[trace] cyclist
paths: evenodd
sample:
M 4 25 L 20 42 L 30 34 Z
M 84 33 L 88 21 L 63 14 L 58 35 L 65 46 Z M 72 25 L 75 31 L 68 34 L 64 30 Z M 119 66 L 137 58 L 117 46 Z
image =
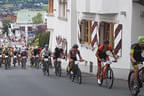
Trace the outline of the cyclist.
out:
M 17 54 L 18 64 L 20 67 L 21 59 L 21 48 L 19 47 L 17 51 Z
M 21 64 L 24 64 L 25 62 L 25 65 L 22 65 L 22 68 L 26 68 L 27 56 L 28 58 L 27 48 L 23 46 L 22 50 L 21 51 Z
M 116 57 L 113 51 L 111 46 L 109 44 L 109 40 L 106 40 L 102 43 L 104 44 L 99 46 L 97 51 L 96 54 L 97 59 L 98 63 L 98 69 L 97 73 L 98 79 L 98 84 L 101 84 L 100 78 L 101 68 L 101 61 L 104 60 L 109 60 L 109 56 L 105 53 L 108 51 L 110 51 L 112 54 L 115 60 L 115 63 L 117 61 Z
M 36 46 L 33 51 L 34 55 L 35 56 L 40 54 L 40 52 L 38 46 Z
M 9 56 L 11 56 L 9 47 L 7 46 L 6 45 L 3 51 L 3 53 L 5 57 L 5 64 L 6 68 L 10 68 L 11 64 L 10 65 L 11 61 L 11 57 Z M 6 63 L 7 63 L 7 64 L 6 65 Z M 8 66 L 7 67 L 7 65 L 8 65 Z
M 136 87 L 140 86 L 138 87 L 143 87 L 141 85 L 143 84 L 138 85 L 139 83 L 137 81 L 138 77 L 138 73 L 139 69 L 138 64 L 139 63 L 144 61 L 144 36 L 139 36 L 138 39 L 138 43 L 133 44 L 131 47 L 131 51 L 130 58 L 132 62 L 132 65 L 134 69 L 134 86 Z
M 61 46 L 57 46 L 55 49 L 54 54 L 54 59 L 53 57 L 54 63 L 55 68 L 56 67 L 57 61 L 58 58 L 62 58 L 64 55 L 63 50 Z
M 42 58 L 43 68 L 43 72 L 45 68 L 46 70 L 46 64 L 45 66 L 46 63 L 44 61 L 45 58 L 49 59 L 49 56 L 53 55 L 51 54 L 53 53 L 49 50 L 48 45 L 49 44 L 45 44 L 45 48 L 41 51 L 40 55 Z
M 33 54 L 35 58 L 34 57 L 35 67 L 37 67 L 38 69 L 39 65 L 40 58 L 39 59 L 40 55 L 40 52 L 38 46 L 36 46 L 33 51 L 34 54 Z M 36 65 L 37 63 L 38 65 Z
M 13 63 L 15 68 L 15 65 L 17 61 L 17 56 L 18 52 L 17 47 L 13 50 Z
M 74 61 L 77 61 L 77 54 L 79 57 L 80 61 L 83 61 L 83 59 L 81 55 L 79 50 L 78 49 L 79 46 L 76 44 L 74 44 L 71 49 L 70 48 L 68 59 L 69 57 L 69 64 L 70 68 L 68 68 L 68 72 L 70 73 L 73 69 L 74 65 Z

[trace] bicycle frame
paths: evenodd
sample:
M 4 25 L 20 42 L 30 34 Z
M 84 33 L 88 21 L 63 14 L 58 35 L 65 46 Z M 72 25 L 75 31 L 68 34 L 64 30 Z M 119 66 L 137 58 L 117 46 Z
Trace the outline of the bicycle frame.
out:
M 109 68 L 112 63 L 112 61 L 108 60 L 110 61 L 103 62 L 105 61 L 101 62 L 102 67 L 101 70 L 101 71 L 103 75 L 103 80 L 104 80 L 107 72 L 108 66 Z

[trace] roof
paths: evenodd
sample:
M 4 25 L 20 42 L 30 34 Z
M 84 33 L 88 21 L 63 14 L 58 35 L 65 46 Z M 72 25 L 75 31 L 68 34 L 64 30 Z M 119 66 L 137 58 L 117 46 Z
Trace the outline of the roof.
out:
M 27 23 L 25 24 L 29 23 L 27 24 L 32 23 L 32 18 L 34 17 L 39 13 L 41 13 L 43 17 L 42 18 L 44 22 L 44 16 L 46 12 L 44 11 L 34 11 L 24 10 L 20 10 L 22 11 L 18 11 L 17 15 L 17 19 L 16 23 Z

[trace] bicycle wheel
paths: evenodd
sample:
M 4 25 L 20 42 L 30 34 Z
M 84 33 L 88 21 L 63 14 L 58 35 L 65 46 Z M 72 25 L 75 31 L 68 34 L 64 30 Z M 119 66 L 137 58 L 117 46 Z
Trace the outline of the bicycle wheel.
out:
M 106 75 L 106 79 L 105 77 L 106 81 L 106 87 L 110 89 L 112 88 L 114 80 L 114 75 L 113 70 L 109 67 L 108 67 Z
M 82 82 L 82 78 L 80 69 L 78 69 L 77 72 L 77 81 L 80 85 Z
M 58 68 L 58 72 L 60 78 L 61 76 L 61 65 L 59 63 Z
M 46 73 L 46 64 L 44 62 L 42 70 L 45 77 Z
M 5 68 L 7 71 L 8 67 L 8 62 L 6 58 L 5 63 Z
M 142 82 L 144 82 L 144 68 L 141 68 L 139 71 L 139 80 Z
M 139 92 L 139 89 L 135 89 L 134 86 L 134 79 L 133 81 L 134 75 L 134 71 L 130 71 L 128 78 L 128 85 L 130 92 L 132 96 L 137 96 Z
M 49 77 L 49 63 L 46 63 L 46 68 L 47 74 Z

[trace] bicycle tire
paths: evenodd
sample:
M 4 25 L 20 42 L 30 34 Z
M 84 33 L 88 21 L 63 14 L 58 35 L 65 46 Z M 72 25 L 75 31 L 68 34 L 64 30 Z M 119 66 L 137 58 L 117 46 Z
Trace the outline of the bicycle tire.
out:
M 61 67 L 60 64 L 58 70 L 59 70 L 58 74 L 59 72 L 59 77 L 61 77 Z
M 144 68 L 141 68 L 139 71 L 139 75 L 138 76 L 140 77 L 138 77 L 141 82 L 144 82 Z
M 49 63 L 46 64 L 47 68 L 46 66 L 47 76 L 49 76 L 50 75 L 49 70 Z
M 130 71 L 128 78 L 128 85 L 130 92 L 132 96 L 137 96 L 139 92 L 136 90 L 132 89 L 132 87 L 131 83 L 135 83 L 133 82 L 135 81 L 132 82 L 131 78 L 132 79 L 134 78 L 132 76 L 134 73 L 133 69 L 132 71 Z M 133 92 L 133 90 L 134 90 L 134 91 Z
M 82 84 L 82 77 L 80 69 L 78 69 L 77 72 L 77 80 L 79 84 Z
M 108 84 L 110 85 L 106 85 L 107 87 L 107 88 L 111 89 L 113 87 L 114 79 L 114 74 L 112 69 L 110 68 L 112 67 L 108 67 L 106 75 L 106 80 L 107 82 L 109 78 L 111 80 L 111 84 L 107 83 Z

